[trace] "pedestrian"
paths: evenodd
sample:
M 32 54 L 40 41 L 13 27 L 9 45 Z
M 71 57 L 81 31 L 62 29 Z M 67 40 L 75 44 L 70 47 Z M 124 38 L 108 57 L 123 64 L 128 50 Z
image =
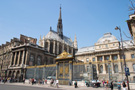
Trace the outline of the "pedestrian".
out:
M 103 80 L 103 88 L 104 86 L 105 80 Z
M 43 86 L 44 84 L 45 79 L 43 77 L 42 82 Z
M 56 88 L 58 88 L 59 81 L 60 80 L 56 79 Z
M 31 79 L 32 82 L 32 86 L 34 83 L 34 78 L 32 78 L 32 81 Z
M 52 86 L 54 81 L 55 80 L 51 79 L 50 84 L 50 86 Z
M 47 84 L 47 79 L 45 79 L 45 84 Z
M 32 79 L 30 77 L 29 82 L 30 85 L 32 83 Z
M 121 84 L 120 79 L 117 84 L 118 90 L 121 90 Z
M 107 88 L 107 82 L 105 80 L 104 84 L 106 89 L 107 90 L 108 86 Z
M 111 90 L 113 90 L 113 81 L 112 81 L 110 86 Z
M 126 85 L 125 81 L 123 81 L 122 86 L 123 86 L 123 90 L 126 90 Z
M 23 78 L 23 84 L 25 84 L 25 78 Z
M 74 84 L 75 88 L 79 87 L 77 86 L 77 82 L 76 79 Z

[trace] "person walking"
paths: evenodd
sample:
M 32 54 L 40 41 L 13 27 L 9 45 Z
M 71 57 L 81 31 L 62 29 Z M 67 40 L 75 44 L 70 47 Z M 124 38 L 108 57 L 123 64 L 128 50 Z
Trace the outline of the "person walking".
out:
M 107 84 L 107 82 L 105 80 L 104 85 L 106 89 L 107 90 L 108 89 Z
M 43 77 L 42 81 L 42 85 L 44 85 L 45 79 Z
M 126 85 L 125 81 L 123 81 L 122 86 L 123 86 L 123 90 L 126 90 Z
M 56 80 L 56 88 L 58 88 L 58 87 L 59 82 L 57 78 Z
M 47 79 L 45 79 L 45 84 L 47 84 Z
M 110 86 L 111 90 L 113 90 L 113 81 L 112 81 Z
M 120 79 L 117 84 L 118 90 L 121 90 L 121 84 Z
M 25 78 L 23 78 L 23 84 L 25 84 Z
M 77 88 L 77 82 L 76 80 L 74 84 L 75 88 Z

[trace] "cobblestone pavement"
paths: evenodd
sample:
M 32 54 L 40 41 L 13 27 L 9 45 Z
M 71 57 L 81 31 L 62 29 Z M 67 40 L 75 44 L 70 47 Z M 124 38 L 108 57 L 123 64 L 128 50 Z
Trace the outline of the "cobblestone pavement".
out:
M 14 85 L 23 86 L 36 87 L 48 88 L 53 89 L 67 90 L 77 90 L 75 89 L 80 90 L 112 90 L 109 88 L 107 89 L 102 87 L 98 88 L 89 87 L 83 86 L 79 86 L 78 88 L 74 88 L 74 86 L 63 85 L 59 85 L 59 88 L 53 87 L 55 86 L 51 87 L 49 86 L 51 85 L 46 84 L 48 85 L 39 85 L 37 84 L 33 85 L 29 84 L 17 83 L 4 83 L 7 85 Z M 4 84 L 2 83 L 0 83 L 0 84 Z M 118 89 L 113 89 L 116 90 Z

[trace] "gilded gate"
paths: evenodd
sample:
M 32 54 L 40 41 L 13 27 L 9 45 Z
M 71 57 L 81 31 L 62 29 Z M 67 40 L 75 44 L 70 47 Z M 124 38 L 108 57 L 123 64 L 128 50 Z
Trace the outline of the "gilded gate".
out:
M 59 81 L 59 84 L 64 85 L 68 85 L 71 80 L 72 82 L 72 78 L 73 66 L 73 56 L 70 54 L 64 51 L 64 52 L 57 56 L 56 59 L 56 79 L 60 80 Z

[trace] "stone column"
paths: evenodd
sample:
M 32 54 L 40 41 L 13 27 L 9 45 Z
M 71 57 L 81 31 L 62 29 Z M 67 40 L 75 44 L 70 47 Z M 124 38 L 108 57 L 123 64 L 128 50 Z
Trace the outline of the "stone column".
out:
M 14 57 L 14 53 L 11 54 L 11 58 L 10 62 L 11 60 L 9 67 L 12 66 L 12 62 L 14 62 L 14 58 L 12 57 Z
M 22 67 L 24 65 L 25 55 L 25 49 L 23 52 L 21 65 Z
M 97 57 L 95 57 L 96 65 L 97 74 L 99 74 L 99 67 L 97 61 Z
M 56 62 L 56 79 L 58 79 L 58 70 L 59 72 L 58 68 L 58 64 L 60 63 Z
M 112 55 L 110 55 L 110 59 L 111 63 L 110 65 L 111 65 L 112 74 L 114 74 L 114 67 L 112 57 Z
M 50 54 L 50 40 L 48 43 L 48 51 Z
M 17 55 L 17 52 L 15 52 L 14 61 L 13 66 L 15 66 L 16 59 Z
M 56 42 L 55 40 L 53 43 L 53 54 L 55 54 L 55 50 Z
M 110 59 L 108 59 L 112 61 L 112 55 L 110 55 Z
M 121 66 L 122 68 L 121 63 L 122 63 L 120 59 L 120 55 L 118 53 L 118 68 L 119 72 L 122 72 Z
M 18 57 L 17 66 L 19 66 L 19 64 L 21 56 L 21 51 L 19 51 Z
M 106 74 L 106 67 L 105 63 L 104 56 L 102 56 L 102 61 L 104 62 L 103 65 L 103 74 Z
M 57 54 L 59 54 L 59 42 L 57 42 Z
M 28 63 L 29 59 L 29 52 L 28 51 L 24 53 L 27 53 L 25 54 L 26 58 L 25 56 L 25 63 L 24 61 L 25 67 Z
M 73 79 L 73 62 L 71 61 L 69 61 L 69 79 L 71 83 Z

